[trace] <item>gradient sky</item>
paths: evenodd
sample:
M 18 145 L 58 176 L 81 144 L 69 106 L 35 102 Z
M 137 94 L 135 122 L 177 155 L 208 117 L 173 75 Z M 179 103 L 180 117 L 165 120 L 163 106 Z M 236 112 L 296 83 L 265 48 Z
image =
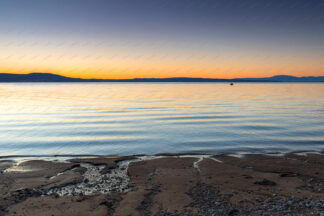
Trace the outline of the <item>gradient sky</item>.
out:
M 243 77 L 263 77 L 281 74 L 300 76 L 317 76 L 324 75 L 324 0 L 150 0 L 0 0 L 0 73 L 11 73 L 50 72 L 73 77 L 92 78 L 174 77 L 238 78 Z

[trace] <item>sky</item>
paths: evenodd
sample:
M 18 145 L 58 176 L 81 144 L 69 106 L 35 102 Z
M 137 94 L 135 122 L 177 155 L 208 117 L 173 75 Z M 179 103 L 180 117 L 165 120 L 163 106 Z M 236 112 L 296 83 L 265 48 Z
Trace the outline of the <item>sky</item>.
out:
M 71 77 L 116 79 L 123 78 L 140 78 L 189 77 L 218 78 L 265 77 L 282 74 L 298 76 L 324 76 L 324 0 L 150 0 L 0 0 L 0 73 L 9 73 L 49 72 Z

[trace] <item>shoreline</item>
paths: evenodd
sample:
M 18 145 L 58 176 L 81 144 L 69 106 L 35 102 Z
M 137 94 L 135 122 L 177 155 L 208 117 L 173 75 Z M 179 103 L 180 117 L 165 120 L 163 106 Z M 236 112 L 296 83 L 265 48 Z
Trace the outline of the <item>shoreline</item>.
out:
M 109 155 L 105 154 L 102 155 L 98 154 L 60 154 L 28 155 L 0 155 L 0 160 L 8 158 L 63 158 L 73 158 L 96 157 L 126 157 L 149 156 L 170 156 L 193 155 L 211 155 L 215 156 L 230 155 L 271 155 L 276 156 L 276 155 L 280 156 L 288 154 L 324 154 L 324 150 L 301 150 L 297 151 L 272 151 L 266 152 L 268 151 L 262 152 L 234 152 L 236 151 L 230 152 L 208 153 L 192 152 L 188 152 L 172 153 L 168 152 L 151 154 L 120 154 L 122 155 L 117 154 L 113 154 Z
M 324 215 L 324 151 L 314 152 L 304 151 L 298 152 L 268 154 L 232 154 L 167 154 L 145 155 L 115 156 L 79 156 L 75 157 L 59 156 L 50 157 L 14 156 L 0 156 L 0 215 L 149 215 L 297 215 Z

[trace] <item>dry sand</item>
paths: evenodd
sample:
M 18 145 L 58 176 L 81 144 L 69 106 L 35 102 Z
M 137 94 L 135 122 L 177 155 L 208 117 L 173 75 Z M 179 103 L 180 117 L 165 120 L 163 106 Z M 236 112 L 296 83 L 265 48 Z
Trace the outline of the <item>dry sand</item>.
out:
M 0 215 L 50 215 L 130 215 L 134 216 L 141 215 L 319 215 L 324 216 L 324 157 L 323 153 L 291 153 L 283 155 L 263 155 L 259 154 L 239 155 L 187 155 L 132 156 L 128 157 L 111 156 L 73 159 L 66 161 L 44 160 L 40 158 L 36 160 L 22 160 L 18 158 L 1 158 L 0 163 Z

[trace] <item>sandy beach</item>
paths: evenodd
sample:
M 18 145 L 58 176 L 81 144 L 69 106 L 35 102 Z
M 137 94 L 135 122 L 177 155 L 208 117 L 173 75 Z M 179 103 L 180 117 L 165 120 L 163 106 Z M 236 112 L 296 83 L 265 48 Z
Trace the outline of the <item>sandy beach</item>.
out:
M 44 158 L 2 157 L 0 163 L 0 215 L 94 215 L 200 215 L 324 215 L 324 157 L 323 152 L 302 152 L 285 154 L 199 155 L 186 155 L 120 156 L 65 158 L 56 157 Z

